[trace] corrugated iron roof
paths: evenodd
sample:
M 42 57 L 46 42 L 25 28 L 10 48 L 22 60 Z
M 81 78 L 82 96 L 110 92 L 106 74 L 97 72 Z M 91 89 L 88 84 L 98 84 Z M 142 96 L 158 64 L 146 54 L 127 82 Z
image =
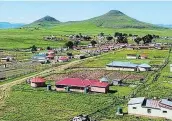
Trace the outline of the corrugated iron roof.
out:
M 138 65 L 138 67 L 148 68 L 152 67 L 148 64 L 144 64 L 146 63 Z
M 148 99 L 147 98 L 145 107 L 152 108 L 160 109 L 159 104 L 159 100 Z
M 137 104 L 142 104 L 145 99 L 145 97 L 139 97 L 137 98 L 131 98 L 129 102 L 128 101 L 128 105 Z
M 134 64 L 130 62 L 124 62 L 118 61 L 114 61 L 108 64 L 107 65 L 107 66 L 116 67 L 128 67 L 135 68 L 139 65 L 135 64 Z
M 100 82 L 97 80 L 86 80 L 88 79 L 83 80 L 79 78 L 67 78 L 60 81 L 58 81 L 57 80 L 56 85 L 63 85 L 70 86 L 85 87 L 91 86 L 102 87 L 106 87 L 109 85 L 106 83 Z
M 31 79 L 31 82 L 34 83 L 39 83 L 47 81 L 41 77 L 35 77 Z

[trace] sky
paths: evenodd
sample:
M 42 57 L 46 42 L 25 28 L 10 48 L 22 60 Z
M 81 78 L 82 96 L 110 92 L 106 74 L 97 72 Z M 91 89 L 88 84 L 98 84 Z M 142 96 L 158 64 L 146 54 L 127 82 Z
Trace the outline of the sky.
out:
M 171 16 L 172 8 L 172 1 L 164 2 L 152 2 L 146 1 L 142 2 L 136 1 L 130 2 L 132 1 L 120 1 L 122 2 L 114 1 L 105 2 L 91 1 L 74 1 L 76 2 L 68 1 L 61 2 L 59 1 L 35 1 L 37 2 L 31 1 L 24 1 L 26 2 L 18 1 L 0 1 L 0 22 L 22 23 L 30 23 L 47 15 L 51 16 L 63 22 L 70 21 L 76 21 L 83 20 L 95 17 L 95 16 L 99 16 L 106 13 L 111 10 L 118 10 L 124 13 L 129 16 L 141 21 L 154 24 L 172 24 L 172 14 Z

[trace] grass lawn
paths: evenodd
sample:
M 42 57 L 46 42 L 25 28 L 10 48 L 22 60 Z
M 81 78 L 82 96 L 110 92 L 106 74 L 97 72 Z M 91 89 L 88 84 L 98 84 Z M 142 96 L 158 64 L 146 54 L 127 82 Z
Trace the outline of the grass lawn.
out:
M 115 93 L 116 92 L 105 94 L 95 94 L 97 93 L 92 94 L 72 93 L 65 93 L 53 91 L 51 92 L 46 91 L 46 88 L 33 89 L 29 85 L 22 83 L 24 84 L 17 85 L 12 88 L 12 91 L 10 95 L 6 100 L 5 106 L 0 108 L 0 113 L 2 117 L 0 120 L 15 121 L 24 121 L 22 120 L 29 121 L 36 121 L 38 120 L 45 121 L 47 120 L 52 121 L 56 120 L 61 121 L 66 121 L 75 116 L 81 114 L 89 114 L 102 109 L 108 106 L 114 102 L 114 98 L 116 98 L 115 100 L 119 103 L 118 99 L 116 97 L 122 98 L 122 96 L 125 96 L 129 94 L 132 90 L 132 88 L 126 87 L 111 87 L 111 90 L 118 91 Z M 111 113 L 115 114 L 116 109 L 113 107 L 114 108 Z

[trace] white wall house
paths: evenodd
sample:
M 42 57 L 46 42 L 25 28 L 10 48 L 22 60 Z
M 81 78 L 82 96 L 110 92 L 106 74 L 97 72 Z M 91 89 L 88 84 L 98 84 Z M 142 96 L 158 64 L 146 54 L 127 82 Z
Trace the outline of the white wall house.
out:
M 126 59 L 137 59 L 137 55 L 135 54 L 127 54 L 126 57 Z
M 172 101 L 171 101 L 167 99 L 156 100 L 152 99 L 147 99 L 144 97 L 139 97 L 137 98 L 131 98 L 129 102 L 128 103 L 128 114 L 135 115 L 144 116 L 153 117 L 169 119 L 172 119 Z

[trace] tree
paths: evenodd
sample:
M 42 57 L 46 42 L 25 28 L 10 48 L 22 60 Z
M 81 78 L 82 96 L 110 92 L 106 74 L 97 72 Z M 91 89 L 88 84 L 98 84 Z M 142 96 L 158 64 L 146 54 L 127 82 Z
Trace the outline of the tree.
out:
M 118 36 L 116 41 L 118 42 L 116 43 L 128 43 L 128 41 L 127 37 L 123 36 Z
M 69 42 L 65 43 L 65 46 L 71 49 L 72 49 L 74 44 L 73 43 L 72 41 L 67 41 Z
M 37 50 L 37 48 L 34 44 L 31 48 L 32 53 L 36 52 Z
M 73 54 L 68 52 L 67 55 L 68 56 L 73 56 Z
M 142 38 L 144 44 L 151 43 L 153 39 L 153 36 L 149 34 L 143 37 Z
M 113 39 L 114 38 L 110 35 L 105 38 L 109 41 Z
M 138 44 L 140 44 L 140 43 L 142 40 L 142 38 L 138 37 L 133 40 Z
M 102 32 L 98 34 L 100 35 L 99 36 L 103 37 L 104 35 L 104 33 Z
M 47 48 L 47 50 L 51 50 L 52 49 L 49 45 Z
M 91 46 L 96 46 L 94 45 L 98 43 L 94 40 L 93 39 L 90 43 L 93 45 Z
M 79 43 L 79 41 L 77 40 L 75 41 L 74 41 L 73 45 L 77 47 Z

